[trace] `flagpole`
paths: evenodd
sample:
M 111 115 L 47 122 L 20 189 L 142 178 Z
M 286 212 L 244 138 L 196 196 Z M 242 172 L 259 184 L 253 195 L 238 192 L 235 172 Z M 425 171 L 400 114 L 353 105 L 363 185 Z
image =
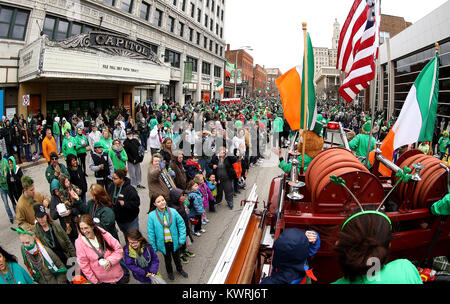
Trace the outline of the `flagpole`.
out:
M 304 96 L 305 100 L 301 100 L 304 106 L 304 117 L 303 130 L 304 130 L 302 150 L 302 159 L 300 171 L 302 175 L 304 171 L 305 150 L 306 142 L 307 120 L 308 98 L 308 61 L 307 54 L 308 50 L 307 37 L 307 23 L 303 21 L 302 26 L 304 37 L 304 60 L 303 65 L 304 63 L 303 69 L 304 73 L 304 79 L 302 79 L 302 85 L 304 88 L 304 92 L 305 92 Z
M 377 84 L 376 79 L 377 81 L 378 67 L 378 60 L 376 59 L 374 60 L 375 66 L 375 76 L 370 87 L 373 89 L 373 93 L 371 97 L 372 102 L 371 113 L 371 125 L 369 138 L 368 149 L 366 157 L 366 165 L 368 169 L 370 167 L 369 158 L 370 149 L 371 145 L 371 141 L 373 137 L 373 133 L 372 131 L 374 124 L 374 116 L 376 100 L 375 101 L 376 97 Z

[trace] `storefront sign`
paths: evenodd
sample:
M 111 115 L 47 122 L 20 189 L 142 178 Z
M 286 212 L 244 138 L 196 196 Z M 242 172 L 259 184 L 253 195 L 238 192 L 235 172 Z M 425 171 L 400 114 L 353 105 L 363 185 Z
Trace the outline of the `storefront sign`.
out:
M 6 108 L 6 117 L 9 119 L 7 120 L 11 120 L 13 119 L 15 114 L 16 114 L 16 109 L 15 107 L 13 108 Z
M 29 106 L 30 104 L 30 95 L 23 95 L 22 98 L 23 102 L 23 106 Z
M 202 101 L 209 102 L 210 100 L 210 92 L 202 92 Z

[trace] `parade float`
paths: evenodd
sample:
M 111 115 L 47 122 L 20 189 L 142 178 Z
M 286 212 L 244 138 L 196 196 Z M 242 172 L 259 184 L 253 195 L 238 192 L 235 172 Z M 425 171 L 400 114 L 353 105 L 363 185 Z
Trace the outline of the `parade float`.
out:
M 448 255 L 450 246 L 450 221 L 445 217 L 433 216 L 429 210 L 429 206 L 449 193 L 450 167 L 431 155 L 426 155 L 418 150 L 410 150 L 400 156 L 395 163 L 388 160 L 381 155 L 381 151 L 377 145 L 375 163 L 368 170 L 349 149 L 345 131 L 339 123 L 328 123 L 327 130 L 332 140 L 325 143 L 324 148 L 312 161 L 305 172 L 297 172 L 297 153 L 295 147 L 291 147 L 286 158 L 293 164 L 290 174 L 285 173 L 273 178 L 267 201 L 258 199 L 255 184 L 247 199 L 241 202 L 243 206 L 242 213 L 208 282 L 212 284 L 258 284 L 263 278 L 271 273 L 272 246 L 274 242 L 283 231 L 292 228 L 317 231 L 321 239 L 321 246 L 318 252 L 309 260 L 309 264 L 318 280 L 316 283 L 328 284 L 342 277 L 337 261 L 337 255 L 333 250 L 342 224 L 358 207 L 356 199 L 363 205 L 364 209 L 379 206 L 383 202 L 381 209 L 392 221 L 393 232 L 390 259 L 406 258 L 420 266 L 428 265 L 434 256 Z M 380 164 L 387 167 L 393 172 L 391 177 L 383 177 L 378 171 Z M 329 176 L 335 176 L 343 179 L 349 191 L 340 185 L 333 183 Z M 406 183 L 402 182 L 400 172 L 410 172 L 412 178 Z M 338 146 L 332 141 L 335 136 L 341 138 L 342 145 Z

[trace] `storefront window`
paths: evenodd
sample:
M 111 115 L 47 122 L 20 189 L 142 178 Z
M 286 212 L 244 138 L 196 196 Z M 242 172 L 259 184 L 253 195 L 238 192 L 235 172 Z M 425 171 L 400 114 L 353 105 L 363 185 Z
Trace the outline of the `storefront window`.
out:
M 173 67 L 180 68 L 180 53 L 178 53 L 168 49 L 166 49 L 165 52 L 165 62 L 170 62 L 171 66 Z

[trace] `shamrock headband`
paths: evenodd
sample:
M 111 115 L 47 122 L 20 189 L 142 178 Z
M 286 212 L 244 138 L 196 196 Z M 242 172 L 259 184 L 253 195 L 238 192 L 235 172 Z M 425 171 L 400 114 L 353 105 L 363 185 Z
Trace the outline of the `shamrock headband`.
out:
M 10 227 L 11 230 L 17 232 L 19 234 L 26 234 L 32 236 L 34 235 L 20 227 L 16 228 L 12 227 Z
M 361 215 L 368 214 L 375 214 L 379 215 L 383 217 L 387 220 L 390 225 L 390 229 L 392 230 L 392 225 L 391 221 L 387 215 L 381 212 L 372 210 L 364 211 L 364 210 L 362 211 L 357 213 L 348 218 L 344 223 L 341 228 L 341 230 L 343 230 L 347 223 L 351 221 L 353 219 Z

